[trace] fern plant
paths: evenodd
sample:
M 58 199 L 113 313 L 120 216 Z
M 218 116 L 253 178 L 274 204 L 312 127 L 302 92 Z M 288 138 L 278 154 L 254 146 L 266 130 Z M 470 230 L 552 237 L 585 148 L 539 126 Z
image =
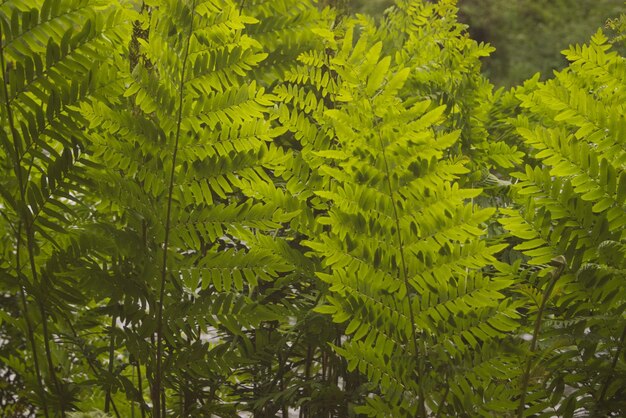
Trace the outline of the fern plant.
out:
M 508 339 L 508 333 L 517 328 L 517 304 L 500 292 L 512 283 L 506 271 L 483 270 L 486 266 L 496 264 L 494 256 L 503 246 L 491 244 L 484 240 L 484 223 L 493 215 L 493 209 L 479 209 L 470 202 L 481 190 L 460 188 L 456 180 L 467 172 L 463 157 L 449 156 L 448 150 L 458 141 L 461 132 L 442 129 L 445 108 L 426 100 L 409 102 L 398 95 L 413 70 L 393 62 L 392 57 L 381 55 L 383 42 L 372 43 L 365 30 L 359 39 L 353 39 L 354 27 L 348 27 L 341 47 L 330 66 L 338 75 L 338 106 L 326 111 L 321 122 L 333 134 L 330 150 L 316 152 L 325 161 L 319 168 L 328 187 L 315 193 L 329 202 L 329 211 L 317 219 L 326 228 L 317 238 L 307 243 L 322 259 L 327 271 L 318 274 L 329 286 L 327 302 L 316 310 L 332 315 L 335 322 L 348 324 L 344 332 L 351 337 L 335 348 L 348 362 L 349 371 L 357 369 L 367 376 L 371 395 L 355 411 L 372 416 L 424 416 L 431 410 L 439 414 L 465 410 L 486 411 L 500 394 L 488 393 L 494 398 L 476 402 L 481 396 L 467 397 L 467 383 L 480 377 L 478 369 L 486 359 L 486 351 Z M 490 351 L 494 362 L 503 362 L 506 355 L 498 356 L 497 351 Z
M 100 102 L 82 111 L 90 117 L 97 157 L 107 166 L 94 171 L 110 212 L 119 219 L 119 226 L 136 234 L 142 246 L 138 280 L 143 288 L 138 299 L 128 303 L 148 303 L 149 314 L 123 318 L 127 328 L 137 335 L 139 345 L 126 347 L 131 355 L 147 367 L 154 417 L 170 415 L 165 399 L 171 389 L 180 395 L 177 407 L 181 414 L 224 413 L 230 409 L 218 405 L 220 399 L 233 395 L 228 381 L 250 379 L 234 370 L 242 360 L 240 351 L 251 344 L 249 332 L 263 321 L 286 321 L 286 314 L 257 290 L 266 282 L 292 269 L 281 257 L 259 244 L 262 235 L 270 237 L 295 215 L 276 206 L 281 193 L 273 187 L 270 170 L 275 162 L 283 159 L 282 151 L 269 145 L 274 134 L 265 116 L 273 98 L 245 74 L 265 58 L 257 41 L 243 33 L 243 28 L 257 21 L 240 13 L 238 5 L 227 1 L 167 2 L 152 4 L 139 19 L 148 32 L 147 40 L 138 39 L 140 60 L 124 82 L 118 85 L 120 102 Z M 209 357 L 200 365 L 195 364 L 198 355 Z M 210 394 L 202 394 L 202 386 L 210 386 Z M 202 399 L 206 396 L 215 399 L 207 404 Z M 168 174 L 164 183 L 162 170 Z
M 143 2 L 87 0 L 8 0 L 0 4 L 0 122 L 0 282 L 0 386 L 2 415 L 79 416 L 290 416 L 295 409 L 301 417 L 388 416 L 392 417 L 624 415 L 626 321 L 621 280 L 625 271 L 626 175 L 624 171 L 624 61 L 600 31 L 586 44 L 565 51 L 571 66 L 543 83 L 536 77 L 509 91 L 495 91 L 480 71 L 480 60 L 493 49 L 471 40 L 457 19 L 455 1 L 398 1 L 378 23 L 366 16 L 350 16 L 345 2 L 298 0 L 147 0 Z
M 116 54 L 128 31 L 124 25 L 125 13 L 117 3 L 91 1 L 6 1 L 0 7 L 0 62 L 2 81 L 0 113 L 2 122 L 0 156 L 3 172 L 1 182 L 3 223 L 11 233 L 5 236 L 5 244 L 14 250 L 2 253 L 3 286 L 12 298 L 19 300 L 20 312 L 10 323 L 24 331 L 29 349 L 19 356 L 5 359 L 7 365 L 24 377 L 31 401 L 40 407 L 44 416 L 51 416 L 53 409 L 62 413 L 72 408 L 77 390 L 65 379 L 82 368 L 73 364 L 71 351 L 60 336 L 70 332 L 64 318 L 73 305 L 87 305 L 87 295 L 76 290 L 78 280 L 59 268 L 59 259 L 69 252 L 81 257 L 84 253 L 77 247 L 77 241 L 90 221 L 90 205 L 93 200 L 85 174 L 88 164 L 87 152 L 89 140 L 84 131 L 84 119 L 77 109 L 81 103 L 87 103 L 102 94 L 109 82 L 114 79 L 112 54 Z
M 514 249 L 524 254 L 528 264 L 541 268 L 540 276 L 550 272 L 544 266 L 557 256 L 564 256 L 565 269 L 554 285 L 549 278 L 528 284 L 537 289 L 555 287 L 555 295 L 546 302 L 547 294 L 536 303 L 548 304 L 550 312 L 543 320 L 550 325 L 540 337 L 538 353 L 529 353 L 532 366 L 527 371 L 532 381 L 528 397 L 522 394 L 519 415 L 555 409 L 560 414 L 569 415 L 581 408 L 593 414 L 620 413 L 624 406 L 608 400 L 621 398 L 624 386 L 619 367 L 624 338 L 624 298 L 617 289 L 621 279 L 619 257 L 625 222 L 626 175 L 623 171 L 624 155 L 621 139 L 625 127 L 622 112 L 624 89 L 623 79 L 624 69 L 623 58 L 611 51 L 603 32 L 597 32 L 588 45 L 574 46 L 563 52 L 572 64 L 546 83 L 534 83 L 533 87 L 517 94 L 522 115 L 510 120 L 528 157 L 525 169 L 511 173 L 518 181 L 514 188 L 514 199 L 520 206 L 504 210 L 501 222 L 517 240 Z

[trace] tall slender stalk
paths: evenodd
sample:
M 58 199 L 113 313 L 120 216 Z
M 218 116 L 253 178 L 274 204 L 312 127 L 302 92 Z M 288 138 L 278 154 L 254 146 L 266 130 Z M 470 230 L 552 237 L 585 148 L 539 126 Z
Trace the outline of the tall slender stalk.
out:
M 140 408 L 141 418 L 145 418 L 145 404 L 143 394 L 143 383 L 141 369 L 141 364 L 139 359 L 136 359 L 137 377 L 137 382 L 139 394 L 141 399 Z
M 33 355 L 33 361 L 44 414 L 45 417 L 49 417 L 46 395 L 34 337 L 34 328 L 29 316 L 27 300 L 25 289 L 22 283 L 24 280 L 20 255 L 22 243 L 22 224 L 26 231 L 28 253 L 29 255 L 34 283 L 36 283 L 35 276 L 37 271 L 33 269 L 34 263 L 28 223 L 28 211 L 26 210 L 25 193 L 25 186 L 20 163 L 21 157 L 12 109 L 9 100 L 6 63 L 3 43 L 4 35 L 2 31 L 2 25 L 0 25 L 0 69 L 2 73 L 2 80 L 4 100 L 9 127 L 13 141 L 13 150 L 7 149 L 7 154 L 12 154 L 14 169 L 18 183 L 20 199 L 16 206 L 17 213 L 19 217 L 16 239 L 16 272 L 20 285 L 20 297 L 23 311 L 26 322 L 29 341 Z M 42 318 L 43 323 L 46 322 L 45 314 Z
M 532 365 L 532 356 L 535 352 L 544 312 L 545 308 L 555 284 L 563 272 L 567 264 L 565 259 L 563 256 L 559 256 L 554 258 L 551 263 L 555 268 L 552 273 L 552 276 L 543 294 L 541 303 L 537 315 L 534 326 L 534 329 L 531 341 L 530 350 L 531 355 L 528 357 L 522 379 L 520 402 L 518 409 L 518 418 L 523 418 L 525 407 L 526 392 L 527 392 L 530 379 L 530 373 Z
M 135 378 L 135 368 L 132 362 L 132 360 L 129 360 L 129 361 L 131 368 L 131 382 L 135 383 L 134 382 Z M 130 401 L 131 414 L 131 418 L 135 418 L 135 402 Z
M 422 378 L 423 374 L 423 365 L 421 355 L 423 352 L 421 345 L 418 349 L 417 332 L 415 321 L 415 316 L 409 290 L 410 286 L 408 280 L 408 273 L 404 251 L 404 244 L 402 239 L 400 222 L 394 193 L 390 178 L 391 174 L 382 137 L 379 131 L 378 138 L 385 167 L 387 184 L 394 214 L 394 219 L 396 227 L 396 237 L 400 252 L 402 278 L 408 293 L 407 296 L 408 300 L 409 314 L 411 325 L 413 351 L 415 355 L 418 364 L 416 370 L 418 382 L 418 409 L 416 415 L 418 417 L 426 417 L 425 403 Z
M 116 323 L 116 317 L 115 312 L 111 317 L 110 335 L 109 336 L 110 340 L 109 345 L 109 358 L 108 371 L 110 377 L 113 373 L 114 353 L 115 346 L 114 335 L 114 331 Z M 105 395 L 104 412 L 107 413 L 109 412 L 111 399 L 111 388 L 109 384 Z
M 180 95 L 175 138 L 172 160 L 172 165 L 170 170 L 167 201 L 167 206 L 165 224 L 165 234 L 163 248 L 163 259 L 161 272 L 159 298 L 157 305 L 157 319 L 156 334 L 157 332 L 156 369 L 153 392 L 152 390 L 154 417 L 158 418 L 162 417 L 161 406 L 162 380 L 163 322 L 163 307 L 167 277 L 167 269 L 169 242 L 169 237 L 171 225 L 171 215 L 172 203 L 175 175 L 181 127 L 184 95 L 185 77 L 186 66 L 189 55 L 189 49 L 191 37 L 193 30 L 193 25 L 195 10 L 195 0 L 193 0 L 191 10 L 191 23 L 190 25 L 183 57 L 179 87 L 179 91 Z
M 18 226 L 16 257 L 16 269 L 17 269 L 20 286 L 20 298 L 22 306 L 22 309 L 26 323 L 28 337 L 33 355 L 34 370 L 38 386 L 39 394 L 41 399 L 44 415 L 47 418 L 49 417 L 49 415 L 45 390 L 43 384 L 40 365 L 35 342 L 33 325 L 29 314 L 26 293 L 22 281 L 20 254 L 21 240 L 21 221 Z
M 58 378 L 57 379 L 56 370 L 54 365 L 50 343 L 51 337 L 48 327 L 47 313 L 43 301 L 40 297 L 38 301 L 38 305 L 41 317 L 44 347 L 49 374 L 56 391 L 59 401 L 60 413 L 63 418 L 65 415 L 65 403 Z M 31 265 L 31 269 L 36 269 L 32 246 L 28 245 L 29 253 L 29 257 Z M 34 283 L 37 283 L 35 270 L 33 270 Z M 43 283 L 39 282 L 39 285 L 43 287 Z
M 21 154 L 11 105 L 10 106 L 7 84 L 4 80 L 6 79 L 6 65 L 4 55 L 4 49 L 1 42 L 0 43 L 0 64 L 3 76 L 3 85 L 6 111 L 14 147 L 13 158 L 14 169 L 18 183 L 19 193 L 19 200 L 17 204 L 17 211 L 20 218 L 20 223 L 23 224 L 26 239 L 25 241 L 31 273 L 33 285 L 42 285 L 38 279 L 35 256 L 35 240 L 32 222 L 32 216 L 27 208 L 26 197 L 26 184 L 28 180 L 28 173 L 26 178 L 23 177 L 21 163 L 23 155 Z M 48 329 L 48 319 L 43 302 L 40 297 L 37 302 L 41 317 L 45 352 L 50 376 L 60 400 L 61 415 L 64 416 L 64 404 L 54 366 L 49 342 L 50 336 Z M 0 40 L 2 39 L 3 35 L 0 28 Z M 21 277 L 21 265 L 18 273 Z

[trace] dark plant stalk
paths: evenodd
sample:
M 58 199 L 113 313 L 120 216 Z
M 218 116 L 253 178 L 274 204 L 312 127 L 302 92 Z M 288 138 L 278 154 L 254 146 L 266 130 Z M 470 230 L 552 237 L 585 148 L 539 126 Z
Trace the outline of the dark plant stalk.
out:
M 420 356 L 422 350 L 418 350 L 417 333 L 415 322 L 415 316 L 409 291 L 410 287 L 408 280 L 408 275 L 404 251 L 404 247 L 401 233 L 400 222 L 395 198 L 395 194 L 392 187 L 390 176 L 390 170 L 382 137 L 379 131 L 378 135 L 381 151 L 385 167 L 387 184 L 394 214 L 394 219 L 397 231 L 396 236 L 400 252 L 402 270 L 401 272 L 404 283 L 408 293 L 409 318 L 411 322 L 412 342 L 413 348 L 418 364 L 417 370 L 418 388 L 418 406 L 417 417 L 426 417 L 425 403 L 422 378 L 423 374 L 422 370 L 423 368 Z
M 47 315 L 43 301 L 39 300 L 38 303 L 39 308 L 42 319 L 42 327 L 45 353 L 50 376 L 56 391 L 57 395 L 59 398 L 59 406 L 61 410 L 61 417 L 65 417 L 65 404 L 58 379 L 56 375 L 56 371 L 54 366 L 50 344 L 50 340 L 51 338 L 48 327 Z M 31 261 L 31 268 L 35 268 L 34 261 L 34 254 L 32 254 L 32 248 L 29 248 L 29 250 Z M 33 273 L 35 277 L 37 276 Z
M 111 397 L 111 405 L 115 414 L 116 418 L 120 418 L 120 415 L 115 403 L 113 399 Z
M 19 215 L 23 223 L 26 237 L 26 245 L 33 282 L 34 286 L 38 284 L 38 280 L 34 252 L 34 248 L 35 242 L 32 227 L 32 221 L 30 213 L 26 207 L 26 182 L 28 178 L 24 179 L 22 175 L 21 164 L 22 155 L 20 153 L 13 114 L 9 99 L 7 84 L 4 80 L 6 80 L 6 65 L 4 57 L 4 49 L 0 41 L 0 64 L 3 76 L 3 84 L 5 104 L 9 126 L 13 140 L 14 151 L 13 158 L 14 169 L 18 183 L 20 198 L 17 209 Z M 48 320 L 42 300 L 38 300 L 38 304 L 41 316 L 45 351 L 50 375 L 60 401 L 61 415 L 65 417 L 63 399 L 53 362 L 49 343 Z M 0 30 L 0 40 L 2 39 L 3 34 Z
M 109 375 L 113 375 L 114 350 L 115 347 L 114 342 L 114 336 L 113 334 L 116 323 L 116 316 L 114 313 L 111 318 L 110 338 L 109 351 L 109 358 L 108 371 Z M 108 413 L 110 408 L 109 407 L 111 400 L 111 386 L 107 386 L 107 390 L 105 395 L 104 412 Z
M 34 338 L 33 326 L 28 311 L 26 296 L 25 291 L 22 285 L 20 285 L 20 297 L 25 320 L 26 321 L 28 337 L 33 355 L 33 365 L 36 376 L 38 387 L 43 408 L 44 416 L 48 418 L 49 416 L 45 391 L 42 381 L 41 370 L 40 366 Z
M 50 345 L 51 336 L 48 327 L 48 321 L 46 309 L 42 298 L 38 298 L 37 303 L 41 317 L 43 335 L 44 347 L 49 374 L 59 398 L 59 404 L 61 417 L 65 417 L 65 405 L 59 381 L 57 377 L 52 355 L 52 351 Z M 24 224 L 27 240 L 26 242 L 33 283 L 40 286 L 40 288 L 44 286 L 43 280 L 39 281 L 37 273 L 34 250 L 35 240 L 33 231 L 28 219 L 26 219 Z M 25 191 L 22 191 L 22 202 L 25 207 Z M 25 213 L 28 217 L 28 213 L 25 208 Z
M 38 387 L 43 408 L 44 416 L 47 418 L 49 417 L 45 390 L 43 385 L 40 366 L 34 336 L 33 325 L 28 311 L 28 307 L 25 289 L 23 285 L 21 284 L 22 280 L 20 258 L 21 236 L 21 221 L 18 226 L 17 244 L 16 253 L 16 267 L 20 284 L 20 298 L 27 327 L 27 333 L 33 355 L 34 370 L 36 375 Z
M 21 283 L 23 280 L 20 256 L 21 244 L 21 228 L 23 222 L 27 233 L 27 247 L 32 250 L 28 232 L 28 223 L 25 199 L 24 181 L 22 177 L 21 166 L 19 162 L 21 158 L 13 115 L 9 100 L 6 66 L 4 53 L 3 40 L 4 36 L 0 24 L 0 69 L 2 72 L 2 82 L 4 93 L 5 104 L 9 126 L 13 140 L 14 153 L 13 158 L 14 169 L 17 178 L 20 195 L 20 200 L 16 209 L 20 218 L 17 230 L 16 266 L 17 275 L 20 282 L 20 290 L 22 306 L 27 326 L 33 357 L 34 367 L 43 408 L 44 416 L 49 418 L 49 413 L 47 405 L 45 389 L 43 383 L 40 364 L 38 358 L 34 336 L 34 328 L 29 316 L 26 294 L 24 287 Z M 46 319 L 45 316 L 41 319 L 45 324 Z M 7 154 L 11 154 L 10 150 L 7 150 Z M 31 273 L 35 276 L 35 269 Z M 29 250 L 29 257 L 32 255 Z M 31 259 L 31 264 L 35 261 Z
M 135 383 L 134 382 L 135 378 L 135 369 L 134 365 L 130 359 L 129 362 L 131 366 L 131 382 Z M 131 411 L 131 418 L 135 418 L 135 403 L 131 401 L 130 403 Z M 132 355 L 131 358 L 132 359 Z
M 189 49 L 191 36 L 193 32 L 193 25 L 195 10 L 195 0 L 194 0 L 191 7 L 191 22 L 187 38 L 182 64 L 179 88 L 180 95 L 179 102 L 175 140 L 172 159 L 172 164 L 169 179 L 166 216 L 165 223 L 165 233 L 163 247 L 163 259 L 161 272 L 159 297 L 157 307 L 157 318 L 156 333 L 157 331 L 156 369 L 153 392 L 154 418 L 161 418 L 162 358 L 163 344 L 162 340 L 163 324 L 163 307 L 167 277 L 167 267 L 169 243 L 169 237 L 171 225 L 171 213 L 175 174 L 181 127 L 184 95 L 185 75 L 186 66 L 189 55 Z
M 342 361 L 340 357 L 335 356 L 335 369 L 334 380 L 333 382 L 335 386 L 339 386 L 339 378 L 342 373 Z M 342 336 L 342 333 L 337 323 L 335 326 L 336 337 L 335 338 L 335 344 L 338 348 L 342 346 L 341 340 Z
M 555 284 L 565 269 L 567 262 L 563 256 L 555 257 L 550 264 L 554 266 L 556 270 L 553 270 L 552 277 L 545 290 L 542 299 L 535 322 L 533 334 L 530 347 L 530 351 L 531 355 L 527 359 L 523 376 L 522 381 L 519 407 L 518 408 L 518 418 L 523 418 L 524 414 L 526 394 L 530 379 L 530 373 L 532 365 L 532 356 L 535 352 L 544 312 L 547 303 Z
M 145 405 L 143 394 L 143 386 L 141 369 L 141 365 L 139 359 L 136 359 L 137 375 L 138 385 L 138 389 L 141 400 L 140 407 L 141 418 L 145 418 L 145 410 L 144 403 Z
M 282 418 L 289 418 L 289 414 L 287 402 L 283 401 L 282 410 Z M 284 376 L 280 376 L 280 390 L 283 391 L 285 390 L 285 381 Z M 280 365 L 284 363 L 283 359 L 281 354 L 279 354 L 278 361 L 278 366 L 280 369 Z

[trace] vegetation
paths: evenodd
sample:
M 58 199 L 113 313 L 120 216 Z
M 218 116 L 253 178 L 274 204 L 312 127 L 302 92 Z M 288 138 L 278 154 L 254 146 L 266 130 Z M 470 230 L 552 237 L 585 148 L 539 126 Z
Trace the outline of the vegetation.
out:
M 133 417 L 208 416 L 300 417 L 617 416 L 626 415 L 626 298 L 621 286 L 626 268 L 626 118 L 626 61 L 618 51 L 626 36 L 625 16 L 611 21 L 612 33 L 597 31 L 588 43 L 564 51 L 569 66 L 543 82 L 536 76 L 509 90 L 497 90 L 481 72 L 481 62 L 494 48 L 471 39 L 457 17 L 456 1 L 399 1 L 379 20 L 350 14 L 346 3 L 303 0 L 145 0 L 6 0 L 0 4 L 1 125 L 0 134 L 0 302 L 1 416 Z
M 545 77 L 551 77 L 554 70 L 560 70 L 567 66 L 567 61 L 560 52 L 569 45 L 585 42 L 597 28 L 603 26 L 608 18 L 614 18 L 625 12 L 626 8 L 623 1 L 607 0 L 563 0 L 559 1 L 539 0 L 520 0 L 503 3 L 496 0 L 460 0 L 461 20 L 469 25 L 469 31 L 474 39 L 492 44 L 497 49 L 485 63 L 485 73 L 495 85 L 510 86 L 521 83 L 538 71 Z
M 483 71 L 494 85 L 509 87 L 521 83 L 538 71 L 545 77 L 551 77 L 553 70 L 560 70 L 567 66 L 567 61 L 559 51 L 572 44 L 585 42 L 599 26 L 603 26 L 608 18 L 616 18 L 626 11 L 623 1 L 611 0 L 520 0 L 504 2 L 497 0 L 458 0 L 459 20 L 467 25 L 472 39 L 492 44 L 497 49 L 483 61 Z M 380 16 L 393 4 L 393 0 L 350 0 L 348 3 L 351 10 L 376 16 Z

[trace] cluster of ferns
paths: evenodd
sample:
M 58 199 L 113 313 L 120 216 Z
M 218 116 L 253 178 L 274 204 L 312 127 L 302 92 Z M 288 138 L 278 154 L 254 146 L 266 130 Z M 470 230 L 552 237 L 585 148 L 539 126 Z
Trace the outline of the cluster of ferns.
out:
M 586 43 L 565 50 L 570 66 L 541 81 L 538 75 L 517 88 L 496 90 L 480 71 L 481 61 L 494 50 L 469 38 L 465 25 L 458 24 L 455 0 L 398 0 L 378 22 L 364 15 L 350 16 L 341 4 L 303 0 L 3 0 L 0 11 L 0 415 L 10 417 L 338 417 L 521 417 L 624 416 L 626 412 L 626 293 L 626 59 L 618 52 L 626 34 L 624 18 L 612 22 L 613 31 L 599 31 Z

